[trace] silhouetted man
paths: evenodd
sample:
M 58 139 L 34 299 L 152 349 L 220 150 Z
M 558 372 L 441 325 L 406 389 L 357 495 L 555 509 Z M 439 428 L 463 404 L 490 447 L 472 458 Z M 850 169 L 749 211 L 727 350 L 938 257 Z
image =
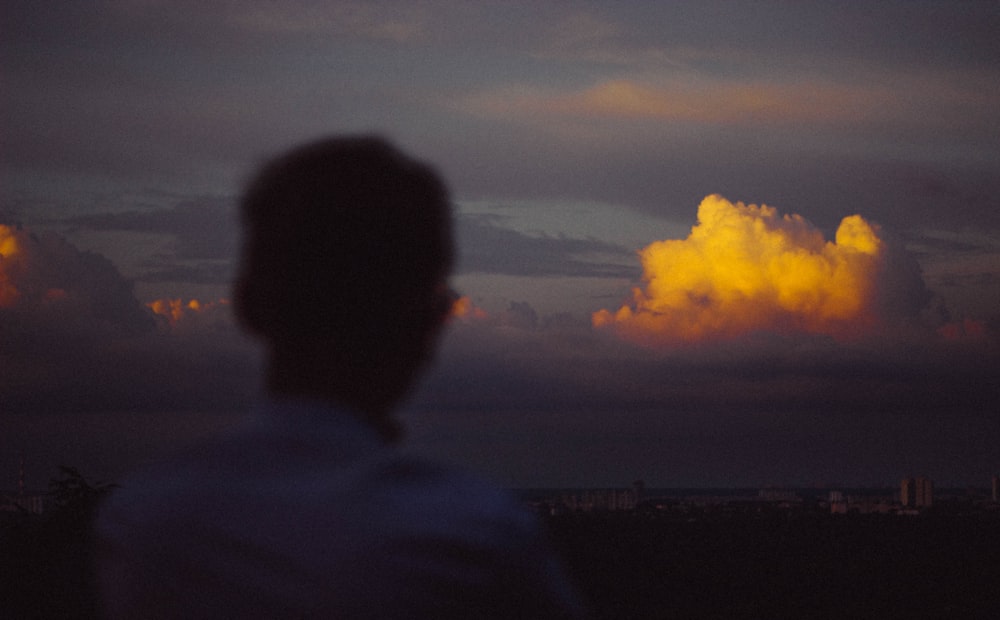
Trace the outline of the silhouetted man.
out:
M 391 414 L 430 355 L 453 301 L 446 284 L 452 258 L 449 199 L 444 185 L 432 170 L 375 137 L 333 138 L 301 147 L 267 164 L 249 186 L 241 205 L 246 234 L 234 301 L 238 318 L 268 347 L 267 394 L 251 422 L 129 479 L 102 509 L 98 530 L 101 541 L 99 573 L 107 613 L 114 618 L 401 617 L 562 617 L 578 615 L 575 599 L 534 524 L 505 494 L 471 476 L 404 455 L 393 445 L 400 433 Z

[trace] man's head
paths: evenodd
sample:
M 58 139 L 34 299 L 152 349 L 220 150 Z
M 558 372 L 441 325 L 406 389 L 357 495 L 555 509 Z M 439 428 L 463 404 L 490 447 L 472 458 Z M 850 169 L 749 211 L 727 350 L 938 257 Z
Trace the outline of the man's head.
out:
M 244 228 L 242 263 L 235 293 L 236 312 L 245 326 L 265 341 L 274 355 L 313 356 L 315 362 L 349 367 L 359 373 L 377 373 L 386 364 L 419 366 L 449 308 L 445 283 L 452 261 L 450 206 L 445 185 L 431 168 L 410 158 L 380 138 L 360 136 L 331 138 L 302 146 L 266 164 L 249 185 L 241 205 Z

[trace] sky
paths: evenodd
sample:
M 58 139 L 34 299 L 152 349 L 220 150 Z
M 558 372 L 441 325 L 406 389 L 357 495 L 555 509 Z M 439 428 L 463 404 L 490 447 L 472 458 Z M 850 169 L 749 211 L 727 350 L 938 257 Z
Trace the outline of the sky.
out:
M 64 463 L 97 480 L 115 481 L 159 455 L 237 423 L 258 397 L 262 351 L 235 325 L 228 300 L 240 240 L 236 204 L 245 180 L 267 156 L 331 133 L 377 133 L 436 167 L 452 190 L 459 255 L 452 283 L 463 296 L 434 361 L 400 413 L 408 429 L 407 449 L 474 469 L 511 487 L 627 487 L 640 478 L 650 487 L 893 486 L 904 476 L 926 475 L 942 486 L 984 486 L 1000 468 L 1000 43 L 1000 4 L 993 2 L 309 2 L 213 2 L 138 0 L 56 3 L 4 0 L 0 6 L 0 489 L 16 488 L 21 461 L 29 487 L 42 488 Z

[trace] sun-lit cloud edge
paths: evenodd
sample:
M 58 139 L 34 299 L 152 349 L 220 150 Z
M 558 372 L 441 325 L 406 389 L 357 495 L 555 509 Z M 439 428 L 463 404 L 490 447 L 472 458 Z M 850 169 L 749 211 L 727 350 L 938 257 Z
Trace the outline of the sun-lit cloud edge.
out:
M 587 87 L 567 90 L 529 85 L 518 85 L 471 94 L 460 102 L 462 108 L 472 113 L 496 117 L 547 118 L 552 117 L 674 121 L 733 124 L 765 122 L 845 122 L 868 118 L 899 99 L 888 87 L 850 87 L 830 82 L 725 81 L 694 77 L 685 79 L 655 80 L 618 77 L 601 80 Z
M 705 72 L 656 70 L 647 75 L 611 74 L 584 85 L 561 86 L 520 83 L 471 92 L 454 103 L 460 111 L 477 116 L 536 123 L 539 119 L 669 122 L 721 125 L 809 125 L 837 127 L 874 128 L 887 124 L 926 132 L 928 127 L 958 129 L 980 127 L 981 120 L 1000 104 L 1000 96 L 957 83 L 953 76 L 944 72 L 914 75 L 894 75 L 891 86 L 879 79 L 856 80 L 766 76 L 739 78 L 713 77 Z M 983 85 L 988 77 L 973 73 L 967 80 L 972 85 Z
M 591 315 L 594 328 L 609 330 L 627 340 L 653 347 L 668 347 L 742 338 L 757 332 L 819 334 L 843 341 L 865 337 L 891 322 L 918 314 L 920 309 L 907 306 L 924 303 L 926 290 L 922 282 L 913 283 L 912 273 L 900 271 L 898 256 L 887 251 L 879 227 L 856 215 L 845 216 L 831 241 L 802 217 L 794 214 L 782 215 L 773 207 L 732 203 L 718 195 L 707 196 L 698 207 L 698 221 L 686 239 L 670 239 L 652 242 L 640 251 L 645 287 L 633 289 L 632 301 L 615 310 L 603 309 Z M 902 300 L 890 299 L 884 289 Z
M 204 322 L 211 319 L 214 323 L 230 321 L 230 301 L 224 298 L 212 301 L 202 301 L 193 298 L 186 300 L 179 298 L 164 298 L 146 302 L 146 306 L 161 322 L 161 326 L 171 329 L 177 329 L 183 325 L 187 325 L 197 321 Z

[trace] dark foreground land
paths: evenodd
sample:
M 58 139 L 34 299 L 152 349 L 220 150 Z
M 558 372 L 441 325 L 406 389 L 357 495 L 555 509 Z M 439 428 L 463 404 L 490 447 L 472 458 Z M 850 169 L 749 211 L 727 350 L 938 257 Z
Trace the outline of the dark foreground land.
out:
M 1000 618 L 1000 519 L 995 515 L 833 515 L 743 514 L 694 518 L 632 512 L 604 512 L 546 517 L 552 541 L 599 618 Z
M 556 549 L 598 619 L 658 618 L 711 619 L 735 618 L 798 619 L 854 618 L 959 619 L 1000 619 L 1000 511 L 965 514 L 946 513 L 911 515 L 833 515 L 816 512 L 758 511 L 683 513 L 631 510 L 563 514 L 543 517 Z M 92 502 L 73 502 L 44 515 L 8 514 L 0 522 L 0 618 L 96 618 L 97 606 L 89 567 L 92 557 Z

